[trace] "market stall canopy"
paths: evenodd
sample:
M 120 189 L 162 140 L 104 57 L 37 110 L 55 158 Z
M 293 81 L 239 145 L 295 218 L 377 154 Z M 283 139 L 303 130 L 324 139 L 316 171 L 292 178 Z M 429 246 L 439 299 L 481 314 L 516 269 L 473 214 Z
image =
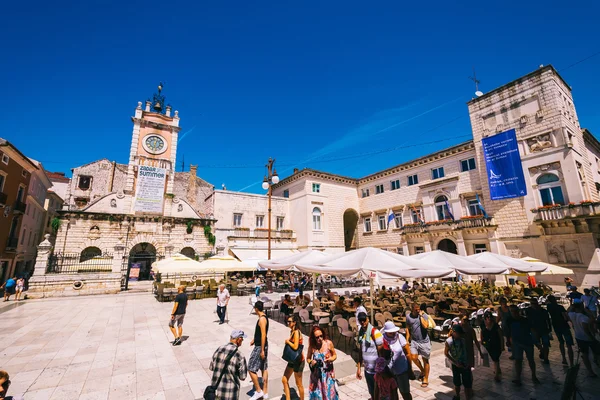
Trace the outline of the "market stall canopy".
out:
M 557 275 L 561 274 L 566 275 L 571 275 L 575 272 L 571 269 L 544 262 L 538 259 L 531 257 L 524 257 L 520 259 L 539 267 L 545 266 L 546 270 L 541 272 L 542 275 Z
M 159 261 L 154 262 L 152 265 L 152 269 L 157 273 L 165 274 L 168 273 L 198 273 L 205 272 L 202 263 L 194 260 L 181 254 L 177 253 L 177 254 Z
M 331 257 L 321 251 L 311 250 L 302 252 L 296 253 L 268 261 L 262 261 L 258 263 L 261 267 L 274 270 L 287 269 L 291 268 L 298 264 L 305 264 L 310 265 L 317 264 Z
M 238 260 L 232 256 L 224 255 L 218 255 L 209 258 L 201 263 L 203 270 L 216 273 L 235 272 L 252 271 L 256 271 L 256 267 L 250 265 Z
M 451 269 L 461 274 L 468 275 L 495 274 L 503 274 L 508 272 L 508 268 L 504 266 L 493 265 L 481 260 L 475 261 L 466 257 L 440 250 L 436 250 L 411 256 L 411 257 L 425 262 L 430 265 L 434 265 L 438 267 Z
M 422 278 L 443 277 L 452 273 L 452 270 L 445 268 L 440 268 L 412 258 L 403 256 L 373 247 L 367 247 L 331 256 L 320 262 L 311 265 L 301 264 L 297 264 L 296 268 L 302 272 L 323 273 L 334 275 L 354 275 L 360 272 L 367 276 L 375 272 L 379 278 L 387 279 L 390 278 Z
M 268 260 L 268 249 L 254 249 L 242 248 L 230 247 L 229 251 L 235 255 L 239 260 L 244 261 L 251 258 L 255 258 L 263 260 Z M 271 249 L 271 259 L 281 258 L 282 257 L 289 256 L 296 253 L 298 250 L 288 249 Z
M 260 267 L 259 264 L 259 263 L 264 261 L 267 259 L 263 259 L 255 257 L 251 257 L 243 261 L 244 263 L 253 267 L 257 270 L 262 271 L 266 269 Z
M 522 260 L 499 254 L 490 252 L 485 252 L 476 254 L 466 257 L 476 262 L 484 262 L 491 265 L 507 268 L 511 270 L 511 272 L 521 273 L 540 272 L 545 271 L 547 267 L 532 265 L 532 264 Z

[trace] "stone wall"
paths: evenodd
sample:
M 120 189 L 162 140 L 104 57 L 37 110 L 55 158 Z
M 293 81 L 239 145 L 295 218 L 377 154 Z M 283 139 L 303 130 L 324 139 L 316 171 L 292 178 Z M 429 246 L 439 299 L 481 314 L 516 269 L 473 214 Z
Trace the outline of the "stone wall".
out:
M 122 192 L 125 188 L 127 173 L 127 166 L 125 165 L 112 162 L 107 159 L 102 159 L 73 169 L 73 174 L 70 182 L 66 200 L 71 208 L 80 209 L 84 208 L 94 201 L 112 192 Z M 89 189 L 84 190 L 79 188 L 80 176 L 87 176 L 92 177 Z M 77 202 L 76 199 L 87 199 L 87 202 Z
M 68 297 L 101 294 L 115 294 L 121 292 L 121 274 L 115 273 L 109 274 L 82 274 L 66 275 L 68 274 L 34 276 L 30 279 L 28 291 L 25 292 L 28 298 Z

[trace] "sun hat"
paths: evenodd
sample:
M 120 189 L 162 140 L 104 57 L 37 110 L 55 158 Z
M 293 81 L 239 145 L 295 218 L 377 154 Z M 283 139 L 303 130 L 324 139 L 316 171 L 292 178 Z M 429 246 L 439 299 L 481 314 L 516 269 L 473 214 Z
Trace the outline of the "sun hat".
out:
M 399 331 L 399 327 L 398 327 L 391 321 L 386 321 L 382 329 L 381 330 L 382 333 L 394 333 Z

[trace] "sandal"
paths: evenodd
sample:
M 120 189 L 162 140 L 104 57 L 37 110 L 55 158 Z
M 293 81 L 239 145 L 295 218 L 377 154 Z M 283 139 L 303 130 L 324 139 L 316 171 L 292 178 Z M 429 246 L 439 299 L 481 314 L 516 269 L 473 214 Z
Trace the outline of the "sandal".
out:
M 430 383 L 426 382 L 422 382 L 421 385 L 422 388 L 424 388 L 428 387 L 428 384 Z

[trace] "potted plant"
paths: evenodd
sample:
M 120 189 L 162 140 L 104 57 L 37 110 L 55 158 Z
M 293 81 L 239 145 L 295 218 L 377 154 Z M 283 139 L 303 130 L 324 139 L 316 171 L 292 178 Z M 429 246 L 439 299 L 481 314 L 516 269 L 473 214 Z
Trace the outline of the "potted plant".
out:
M 282 229 L 284 230 L 280 230 L 281 236 L 283 238 L 292 238 L 293 236 L 293 230 L 287 229 Z
M 193 221 L 189 220 L 186 224 L 186 230 L 187 234 L 191 234 L 193 231 L 193 225 L 194 225 Z

